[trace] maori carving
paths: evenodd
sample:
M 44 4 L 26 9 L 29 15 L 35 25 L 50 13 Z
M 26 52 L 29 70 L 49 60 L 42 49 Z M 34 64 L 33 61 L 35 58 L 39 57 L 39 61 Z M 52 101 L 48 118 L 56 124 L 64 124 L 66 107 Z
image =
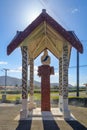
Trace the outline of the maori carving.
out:
M 49 65 L 50 63 L 50 56 L 48 56 L 48 52 L 46 48 L 44 51 L 44 54 L 41 58 L 41 63 L 44 65 Z
M 33 96 L 34 90 L 33 82 L 34 72 L 34 62 L 33 58 L 30 58 L 30 95 Z
M 63 96 L 62 95 L 62 57 L 60 57 L 59 62 L 59 95 Z
M 22 54 L 22 99 L 27 99 L 27 73 L 28 69 L 27 58 L 27 46 L 23 46 L 22 48 L 21 46 Z
M 50 67 L 49 63 L 50 65 L 50 56 L 49 58 L 47 50 L 48 49 L 44 50 L 44 54 L 41 58 L 42 65 L 38 67 L 38 75 L 41 76 L 41 111 L 50 111 L 50 75 L 53 74 L 54 74 L 54 68 L 52 67 Z
M 62 70 L 62 74 L 63 76 L 62 78 L 63 82 L 62 80 L 63 84 L 63 97 L 65 100 L 68 96 L 68 45 L 65 44 L 63 47 L 63 55 L 62 59 L 63 57 Z

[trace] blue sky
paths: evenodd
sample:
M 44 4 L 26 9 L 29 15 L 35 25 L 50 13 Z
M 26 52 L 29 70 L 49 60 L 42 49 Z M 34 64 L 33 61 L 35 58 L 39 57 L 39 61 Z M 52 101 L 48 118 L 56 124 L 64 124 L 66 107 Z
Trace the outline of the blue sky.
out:
M 81 41 L 84 47 L 84 53 L 82 54 L 80 54 L 80 65 L 87 65 L 87 40 L 87 20 L 86 16 L 87 8 L 87 0 L 0 0 L 0 76 L 4 75 L 4 71 L 2 71 L 3 68 L 7 68 L 11 70 L 9 72 L 8 70 L 8 75 L 11 76 L 21 78 L 21 53 L 20 48 L 16 49 L 10 56 L 7 56 L 6 51 L 8 45 L 15 35 L 17 30 L 22 31 L 41 13 L 43 8 L 45 8 L 46 9 L 48 14 L 50 15 L 67 30 L 73 30 Z M 49 54 L 51 57 L 51 66 L 54 66 L 55 70 L 55 76 L 51 76 L 51 82 L 58 82 L 58 61 L 50 52 Z M 80 67 L 80 85 L 87 82 L 87 67 Z M 69 83 L 73 85 L 76 85 L 76 68 L 70 68 L 69 71 Z M 73 47 L 71 55 L 70 66 L 76 66 L 76 51 Z M 40 82 L 40 78 L 38 77 L 37 76 L 37 68 L 40 64 L 41 66 L 40 59 L 41 54 L 35 61 L 35 80 L 39 80 Z

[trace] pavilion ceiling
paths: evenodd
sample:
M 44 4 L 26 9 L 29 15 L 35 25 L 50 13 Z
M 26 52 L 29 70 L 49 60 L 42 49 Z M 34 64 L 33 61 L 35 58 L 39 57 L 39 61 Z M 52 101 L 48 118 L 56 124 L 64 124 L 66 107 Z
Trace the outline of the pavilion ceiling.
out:
M 24 39 L 20 46 L 28 46 L 29 59 L 31 57 L 35 59 L 43 50 L 47 48 L 50 52 L 58 58 L 61 57 L 62 53 L 63 44 L 66 44 L 67 42 L 68 46 L 68 51 L 69 49 L 68 58 L 70 55 L 71 45 L 57 32 L 47 23 L 45 22 L 47 21 L 43 21 L 36 29 L 35 27 L 35 31 L 34 29 L 31 34 Z

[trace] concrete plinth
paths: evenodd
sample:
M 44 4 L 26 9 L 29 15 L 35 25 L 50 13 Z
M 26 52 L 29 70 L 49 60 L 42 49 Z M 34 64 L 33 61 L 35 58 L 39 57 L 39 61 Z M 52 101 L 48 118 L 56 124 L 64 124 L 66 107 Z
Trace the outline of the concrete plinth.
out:
M 28 115 L 28 110 L 26 108 L 25 110 L 21 109 L 20 112 L 20 120 L 24 120 L 27 119 Z
M 28 116 L 27 103 L 27 99 L 22 99 L 22 109 L 20 111 L 20 120 L 23 120 L 27 118 Z
M 62 113 L 63 109 L 63 96 L 59 95 L 59 109 Z
M 70 113 L 70 111 L 68 107 L 68 99 L 63 99 L 63 112 L 64 118 L 65 120 L 69 120 L 71 118 Z
M 60 95 L 59 98 L 59 108 L 60 112 L 62 112 L 65 120 L 69 120 L 71 118 L 70 113 L 70 111 L 68 107 L 68 99 L 63 99 L 63 96 Z

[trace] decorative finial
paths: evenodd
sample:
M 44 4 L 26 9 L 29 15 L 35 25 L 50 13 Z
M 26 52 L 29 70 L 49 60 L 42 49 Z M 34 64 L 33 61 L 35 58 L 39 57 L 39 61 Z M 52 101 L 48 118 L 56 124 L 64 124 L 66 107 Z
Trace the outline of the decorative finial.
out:
M 46 9 L 42 9 L 42 12 L 45 13 L 46 13 Z

